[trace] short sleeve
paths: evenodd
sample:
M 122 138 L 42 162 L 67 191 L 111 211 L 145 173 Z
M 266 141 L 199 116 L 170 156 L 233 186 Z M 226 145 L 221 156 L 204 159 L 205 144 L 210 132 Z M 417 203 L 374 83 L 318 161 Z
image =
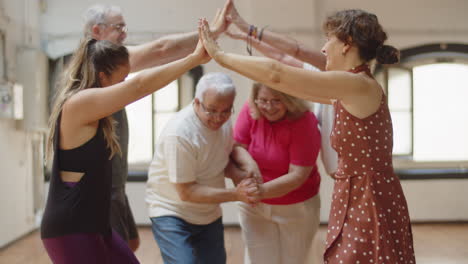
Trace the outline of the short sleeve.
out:
M 250 114 L 250 110 L 247 101 L 243 106 L 238 116 L 234 129 L 234 140 L 239 143 L 249 145 L 251 141 L 251 127 L 253 123 L 253 120 Z
M 196 154 L 193 149 L 189 142 L 184 139 L 177 136 L 168 136 L 164 141 L 164 153 L 166 157 L 167 166 L 168 174 L 170 182 L 175 183 L 181 183 L 192 182 L 196 180 L 195 173 L 195 168 L 197 163 L 196 158 Z
M 321 145 L 321 137 L 320 132 L 318 126 L 318 122 L 314 114 L 310 112 L 306 112 L 301 119 L 297 120 L 292 127 L 291 142 L 289 150 L 290 154 L 290 163 L 299 166 L 315 166 L 318 155 Z

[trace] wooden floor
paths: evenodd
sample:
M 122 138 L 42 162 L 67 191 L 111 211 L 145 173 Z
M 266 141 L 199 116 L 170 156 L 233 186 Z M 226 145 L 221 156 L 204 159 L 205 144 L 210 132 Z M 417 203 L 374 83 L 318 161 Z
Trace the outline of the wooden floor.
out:
M 414 224 L 413 228 L 416 256 L 418 264 L 468 264 L 468 224 Z M 44 250 L 37 231 L 28 235 L 14 243 L 0 250 L 0 263 L 17 264 L 42 264 L 51 263 Z M 140 227 L 139 231 L 142 241 L 141 247 L 136 254 L 142 264 L 158 264 L 162 263 L 160 254 L 149 227 Z M 229 264 L 239 264 L 243 263 L 243 244 L 239 227 L 225 227 L 225 238 L 228 261 Z M 326 231 L 326 226 L 321 226 L 314 246 L 317 252 L 323 250 L 323 243 Z

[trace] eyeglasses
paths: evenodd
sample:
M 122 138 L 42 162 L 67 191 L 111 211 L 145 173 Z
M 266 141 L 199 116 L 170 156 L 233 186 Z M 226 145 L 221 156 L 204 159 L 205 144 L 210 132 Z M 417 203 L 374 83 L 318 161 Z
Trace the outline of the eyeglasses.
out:
M 102 23 L 102 25 L 109 26 L 113 28 L 119 32 L 122 33 L 126 33 L 128 30 L 128 28 L 126 24 L 125 23 L 113 24 Z
M 263 99 L 258 99 L 254 100 L 255 104 L 259 107 L 266 108 L 269 106 L 270 107 L 275 107 L 275 108 L 281 105 L 282 103 L 282 101 L 278 99 L 273 99 L 269 100 Z
M 203 114 L 204 113 L 209 117 L 217 117 L 217 116 L 224 119 L 230 117 L 234 112 L 234 108 L 232 107 L 228 110 L 220 112 L 213 111 L 209 109 L 207 109 L 200 101 L 199 105 L 200 104 L 203 110 Z

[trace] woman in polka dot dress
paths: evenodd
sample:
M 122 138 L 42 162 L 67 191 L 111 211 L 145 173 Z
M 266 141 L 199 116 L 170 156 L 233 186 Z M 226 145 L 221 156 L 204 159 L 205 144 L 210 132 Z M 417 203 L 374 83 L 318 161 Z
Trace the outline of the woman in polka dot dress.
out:
M 222 51 L 211 35 L 207 21 L 200 20 L 200 37 L 209 55 L 221 65 L 268 86 L 273 89 L 315 102 L 333 104 L 336 112 L 335 125 L 331 136 L 332 144 L 340 156 L 338 168 L 334 175 L 335 179 L 324 260 L 327 264 L 343 263 L 347 264 L 392 263 L 405 264 L 415 263 L 411 228 L 407 204 L 399 180 L 394 174 L 392 164 L 392 124 L 383 89 L 372 76 L 367 63 L 376 58 L 380 64 L 390 64 L 398 62 L 399 52 L 393 46 L 383 45 L 387 37 L 375 15 L 361 10 L 345 10 L 328 17 L 323 25 L 328 40 L 322 49 L 322 54 L 300 46 L 290 50 L 293 57 L 316 58 L 315 66 L 324 71 L 320 72 L 297 69 L 267 58 L 243 56 Z M 267 34 L 264 38 L 273 37 Z
M 348 112 L 339 99 L 334 104 L 336 115 L 334 126 L 331 136 L 332 146 L 339 154 L 339 164 L 335 176 L 335 182 L 327 236 L 325 256 L 325 263 L 415 263 L 410 222 L 406 201 L 399 180 L 393 171 L 392 162 L 392 125 L 385 95 L 382 93 L 380 105 L 376 112 L 364 118 L 357 117 Z M 365 72 L 372 79 L 368 66 L 365 64 L 352 70 L 353 73 Z

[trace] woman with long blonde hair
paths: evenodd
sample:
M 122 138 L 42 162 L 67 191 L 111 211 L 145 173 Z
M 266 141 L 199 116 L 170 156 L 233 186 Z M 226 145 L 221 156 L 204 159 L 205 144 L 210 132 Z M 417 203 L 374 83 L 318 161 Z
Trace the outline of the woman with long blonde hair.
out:
M 133 102 L 160 89 L 192 68 L 209 60 L 202 45 L 198 45 L 193 53 L 184 58 L 165 65 L 145 70 L 130 80 L 124 81 L 129 72 L 128 50 L 124 47 L 107 41 L 98 41 L 94 39 L 83 40 L 67 68 L 50 117 L 50 129 L 47 145 L 48 155 L 53 161 L 49 192 L 45 211 L 41 226 L 41 235 L 45 247 L 53 263 L 139 263 L 126 243 L 110 227 L 110 193 L 112 184 L 110 159 L 115 155 L 121 155 L 114 128 L 115 123 L 111 115 Z

